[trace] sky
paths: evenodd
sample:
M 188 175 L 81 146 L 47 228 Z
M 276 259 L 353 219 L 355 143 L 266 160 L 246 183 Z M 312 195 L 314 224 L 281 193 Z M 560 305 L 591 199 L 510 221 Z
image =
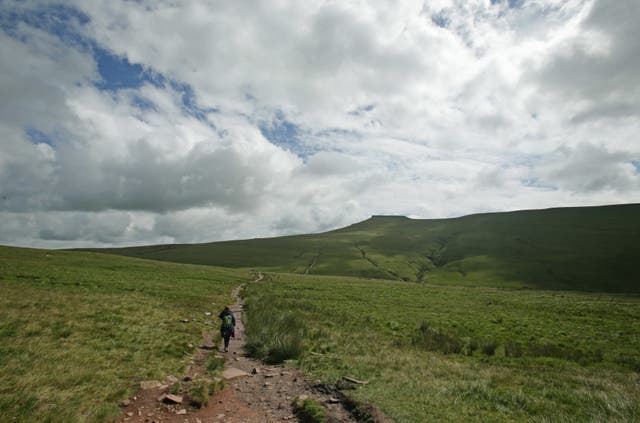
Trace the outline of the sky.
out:
M 319 232 L 346 226 L 379 214 L 427 218 L 444 218 L 483 212 L 640 202 L 640 3 L 636 0 L 377 0 L 278 0 L 260 1 L 118 0 L 0 1 L 0 244 L 44 248 L 97 247 L 201 242 Z

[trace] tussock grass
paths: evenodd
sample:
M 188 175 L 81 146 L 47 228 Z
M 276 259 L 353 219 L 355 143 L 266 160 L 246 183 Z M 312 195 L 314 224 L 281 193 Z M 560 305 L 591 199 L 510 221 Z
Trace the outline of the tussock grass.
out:
M 370 382 L 349 393 L 359 402 L 375 404 L 397 422 L 487 421 L 640 421 L 640 376 L 632 365 L 640 356 L 640 297 L 629 296 L 545 291 L 451 287 L 329 277 L 279 274 L 264 282 L 247 285 L 246 296 L 266 299 L 252 304 L 252 309 L 264 306 L 295 315 L 306 328 L 302 342 L 305 346 L 297 361 L 298 366 L 323 382 L 336 383 L 345 375 Z M 576 360 L 572 350 L 579 350 L 588 355 L 602 351 L 602 360 Z M 529 345 L 562 345 L 560 350 L 545 347 L 539 355 L 530 354 Z M 248 313 L 249 323 L 257 325 L 267 320 L 265 315 Z M 450 344 L 462 344 L 461 353 L 453 353 Z M 422 342 L 435 344 L 427 350 Z
M 247 351 L 253 356 L 261 359 L 268 363 L 280 363 L 286 360 L 298 358 L 304 349 L 304 340 L 308 331 L 300 313 L 296 313 L 283 308 L 284 304 L 278 301 L 275 296 L 263 295 L 256 291 L 245 297 L 245 312 L 248 317 L 246 324 L 247 339 L 246 346 Z
M 306 398 L 302 400 L 296 398 L 293 402 L 293 410 L 300 422 L 307 423 L 323 423 L 327 421 L 325 410 L 322 405 L 312 398 Z
M 200 378 L 189 383 L 188 390 L 188 396 L 190 404 L 198 408 L 204 407 L 209 403 L 210 396 L 224 388 L 224 381 L 220 378 Z
M 459 336 L 453 333 L 448 333 L 430 328 L 426 322 L 422 322 L 417 332 L 413 339 L 413 344 L 430 351 L 439 351 L 445 354 L 460 354 L 463 350 L 463 343 Z
M 224 357 L 219 356 L 215 355 L 211 355 L 206 359 L 205 366 L 206 370 L 210 373 L 215 375 L 221 371 L 224 367 L 225 361 Z
M 159 380 L 171 374 L 180 374 L 193 351 L 189 344 L 196 345 L 202 340 L 202 331 L 215 329 L 217 323 L 204 316 L 204 311 L 215 311 L 229 301 L 231 289 L 245 279 L 245 273 L 207 267 L 173 264 L 86 253 L 37 250 L 0 247 L 0 395 L 0 421 L 40 421 L 61 422 L 84 421 L 109 421 L 119 413 L 118 403 L 135 392 L 142 380 Z M 180 323 L 185 317 L 190 323 Z

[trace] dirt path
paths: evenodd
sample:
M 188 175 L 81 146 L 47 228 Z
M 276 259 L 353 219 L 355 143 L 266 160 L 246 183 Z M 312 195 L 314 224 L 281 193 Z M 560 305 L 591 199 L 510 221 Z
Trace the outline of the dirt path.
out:
M 123 412 L 117 422 L 165 422 L 188 423 L 223 422 L 236 423 L 294 422 L 298 420 L 293 411 L 293 401 L 297 398 L 313 398 L 324 406 L 330 422 L 352 422 L 356 421 L 344 408 L 339 398 L 340 394 L 321 384 L 309 382 L 302 373 L 295 369 L 283 366 L 268 366 L 247 356 L 244 350 L 245 342 L 245 333 L 243 321 L 243 305 L 239 296 L 240 286 L 233 293 L 236 301 L 232 308 L 236 319 L 236 338 L 231 340 L 228 353 L 223 353 L 222 345 L 216 346 L 211 344 L 212 334 L 208 334 L 194 356 L 193 363 L 187 370 L 181 380 L 186 384 L 206 373 L 203 365 L 210 353 L 225 357 L 225 367 L 223 374 L 225 388 L 211 396 L 207 405 L 198 409 L 187 404 L 187 397 L 180 398 L 184 403 L 173 403 L 165 397 L 170 383 L 178 380 L 172 377 L 162 382 L 157 382 L 157 386 L 145 385 L 148 389 L 144 389 L 136 396 L 123 404 Z M 262 278 L 261 274 L 253 283 L 259 282 Z

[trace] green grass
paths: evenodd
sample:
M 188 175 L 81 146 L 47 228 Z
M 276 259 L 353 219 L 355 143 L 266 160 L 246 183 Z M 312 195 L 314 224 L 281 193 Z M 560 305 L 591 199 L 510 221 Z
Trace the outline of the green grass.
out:
M 33 422 L 108 421 L 119 413 L 118 402 L 136 392 L 139 381 L 161 379 L 171 374 L 179 376 L 193 350 L 188 344 L 199 345 L 203 331 L 213 330 L 218 323 L 205 316 L 204 311 L 215 312 L 230 301 L 230 290 L 248 278 L 244 272 L 202 266 L 182 265 L 87 253 L 37 250 L 0 247 L 0 384 L 0 420 Z M 180 323 L 185 317 L 190 323 Z
M 640 267 L 635 264 L 640 254 L 640 204 L 570 208 L 481 214 L 452 219 L 414 220 L 402 217 L 376 217 L 340 230 L 319 234 L 201 244 L 152 246 L 102 250 L 98 251 L 166 261 L 244 268 L 254 267 L 264 271 L 354 276 L 426 282 L 432 284 L 573 290 L 640 293 Z
M 284 312 L 295 314 L 306 329 L 299 337 L 304 349 L 296 363 L 313 377 L 329 382 L 336 382 L 345 375 L 370 382 L 355 391 L 354 396 L 362 402 L 375 404 L 397 421 L 639 421 L 640 410 L 640 297 L 574 292 L 445 286 L 347 278 L 280 274 L 268 276 L 265 281 L 247 286 L 245 296 L 254 305 L 246 314 L 250 325 L 256 315 Z M 425 326 L 445 335 L 443 345 L 451 345 L 451 339 L 457 339 L 463 347 L 443 350 L 416 342 Z M 254 309 L 259 306 L 263 310 L 256 314 Z M 519 357 L 515 344 L 522 349 Z
M 323 423 L 327 421 L 325 410 L 320 403 L 311 398 L 300 399 L 296 398 L 293 402 L 293 406 L 294 412 L 298 418 L 299 421 L 303 423 Z

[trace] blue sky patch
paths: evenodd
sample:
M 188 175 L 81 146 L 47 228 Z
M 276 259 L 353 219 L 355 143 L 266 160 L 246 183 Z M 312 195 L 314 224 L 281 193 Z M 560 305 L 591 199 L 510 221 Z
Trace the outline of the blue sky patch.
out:
M 27 137 L 32 143 L 37 144 L 46 144 L 50 146 L 54 146 L 54 142 L 53 137 L 43 132 L 32 126 L 25 127 L 25 133 Z
M 105 90 L 114 90 L 130 88 L 138 88 L 148 81 L 152 79 L 145 76 L 146 72 L 142 66 L 138 64 L 131 64 L 128 59 L 118 56 L 112 54 L 106 50 L 96 46 L 94 49 L 94 57 L 96 61 L 101 80 L 95 84 L 98 89 Z
M 78 32 L 79 28 L 87 24 L 90 20 L 88 16 L 75 8 L 63 5 L 47 5 L 29 10 L 10 10 L 0 11 L 0 27 L 9 35 L 24 41 L 24 37 L 18 31 L 19 24 L 23 23 L 56 36 L 65 44 L 85 48 L 89 46 L 90 42 Z
M 300 140 L 301 131 L 299 127 L 286 119 L 284 115 L 281 111 L 277 111 L 274 119 L 270 122 L 263 122 L 258 125 L 261 132 L 264 137 L 273 144 L 281 147 L 294 153 L 300 157 L 305 158 L 310 156 L 312 152 L 303 146 Z
M 156 111 L 158 110 L 156 106 L 153 102 L 146 98 L 139 95 L 134 95 L 132 98 L 131 103 L 139 109 L 144 111 L 145 110 L 152 110 Z
M 558 189 L 557 187 L 541 181 L 537 178 L 531 178 L 527 179 L 524 179 L 520 181 L 523 186 L 528 187 L 541 189 L 549 191 L 557 191 Z
M 219 109 L 211 108 L 204 108 L 199 105 L 197 101 L 196 95 L 191 85 L 174 81 L 169 81 L 170 84 L 173 89 L 181 93 L 183 111 L 188 114 L 193 116 L 202 121 L 207 121 L 207 114 L 212 113 L 217 113 Z
M 635 167 L 636 173 L 640 173 L 640 160 L 632 160 L 631 162 L 634 167 Z

